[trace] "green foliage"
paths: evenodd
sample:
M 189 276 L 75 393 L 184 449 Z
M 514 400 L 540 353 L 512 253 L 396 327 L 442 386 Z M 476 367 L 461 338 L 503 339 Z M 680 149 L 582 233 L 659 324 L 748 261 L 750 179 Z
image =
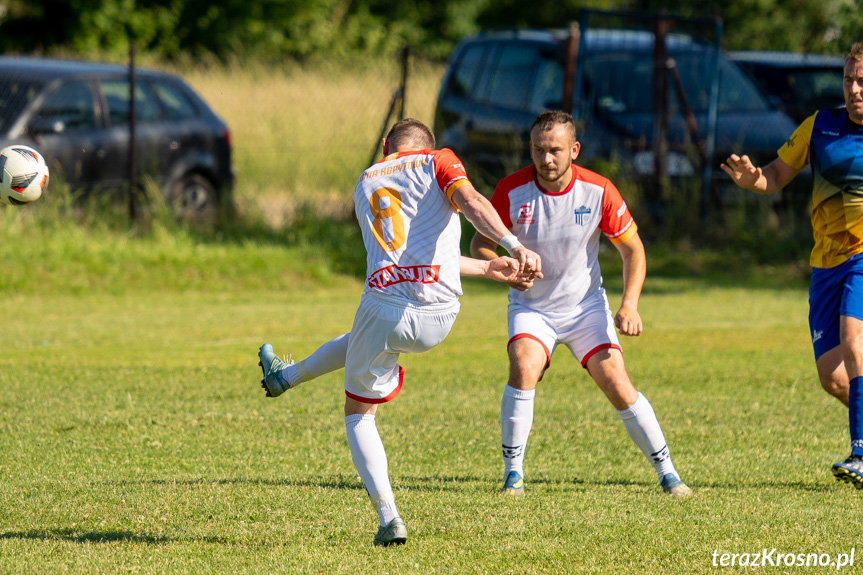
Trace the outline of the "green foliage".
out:
M 863 19 L 860 0 L 738 0 L 731 2 L 692 0 L 669 2 L 662 0 L 540 0 L 525 3 L 514 0 L 451 0 L 443 2 L 392 2 L 381 0 L 264 0 L 259 2 L 186 0 L 40 0 L 29 2 L 10 0 L 0 27 L 0 47 L 6 52 L 21 52 L 71 50 L 80 54 L 112 54 L 119 59 L 128 51 L 128 34 L 133 34 L 141 51 L 164 59 L 257 58 L 272 62 L 287 57 L 307 60 L 389 56 L 406 44 L 429 57 L 445 58 L 459 39 L 485 28 L 563 27 L 577 19 L 581 9 L 620 10 L 646 13 L 660 11 L 696 18 L 719 16 L 724 20 L 724 46 L 728 49 L 760 49 L 845 53 L 851 40 L 863 38 Z

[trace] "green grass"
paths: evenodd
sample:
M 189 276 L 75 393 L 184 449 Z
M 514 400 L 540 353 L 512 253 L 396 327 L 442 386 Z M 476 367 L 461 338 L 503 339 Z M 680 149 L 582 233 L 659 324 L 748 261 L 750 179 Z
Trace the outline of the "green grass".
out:
M 728 267 L 733 255 L 692 253 L 690 262 L 649 247 L 651 270 L 641 305 L 646 333 L 623 342 L 630 375 L 658 412 L 677 467 L 696 495 L 686 501 L 663 496 L 649 465 L 628 438 L 615 412 L 581 368 L 561 348 L 540 387 L 527 459 L 527 498 L 517 501 L 500 497 L 499 402 L 506 374 L 505 290 L 479 281 L 466 282 L 462 311 L 450 338 L 430 353 L 403 358 L 408 378 L 399 398 L 379 410 L 378 425 L 386 444 L 397 503 L 409 527 L 409 543 L 395 550 L 370 547 L 377 520 L 353 468 L 343 432 L 341 373 L 331 374 L 274 400 L 263 397 L 255 353 L 263 340 L 301 359 L 323 341 L 349 329 L 362 281 L 339 271 L 356 265 L 353 225 L 309 219 L 279 233 L 255 226 L 199 234 L 156 222 L 150 230 L 125 231 L 110 223 L 79 225 L 50 211 L 51 202 L 21 210 L 0 210 L 0 524 L 0 573 L 278 573 L 704 573 L 712 568 L 712 552 L 848 553 L 859 539 L 858 492 L 832 479 L 828 467 L 848 453 L 847 411 L 818 386 L 807 335 L 805 282 L 798 271 Z M 610 256 L 605 269 L 613 305 L 619 297 L 619 268 Z

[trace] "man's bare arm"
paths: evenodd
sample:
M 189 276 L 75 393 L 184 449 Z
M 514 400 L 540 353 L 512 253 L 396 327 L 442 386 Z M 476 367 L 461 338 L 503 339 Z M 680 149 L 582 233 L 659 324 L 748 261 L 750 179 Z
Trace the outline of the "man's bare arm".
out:
M 739 156 L 733 154 L 719 167 L 730 176 L 734 183 L 743 188 L 757 193 L 766 194 L 773 193 L 785 187 L 796 175 L 799 171 L 787 164 L 778 157 L 764 168 L 756 167 L 746 155 Z

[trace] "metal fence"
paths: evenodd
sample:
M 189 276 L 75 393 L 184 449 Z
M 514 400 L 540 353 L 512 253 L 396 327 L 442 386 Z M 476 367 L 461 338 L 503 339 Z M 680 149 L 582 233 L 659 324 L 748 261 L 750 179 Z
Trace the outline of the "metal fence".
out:
M 763 228 L 764 218 L 774 215 L 776 205 L 787 202 L 790 192 L 798 195 L 794 218 L 798 223 L 804 210 L 799 201 L 799 182 L 793 190 L 767 199 L 738 189 L 718 167 L 731 153 L 748 154 L 758 166 L 771 161 L 796 126 L 779 106 L 767 96 L 761 87 L 720 49 L 723 25 L 719 19 L 682 18 L 662 13 L 635 13 L 583 10 L 580 15 L 578 28 L 581 38 L 575 73 L 576 94 L 584 95 L 574 103 L 574 111 L 585 127 L 585 136 L 593 129 L 599 136 L 618 142 L 616 153 L 630 160 L 630 172 L 640 184 L 644 206 L 657 222 L 683 226 L 701 225 L 706 219 L 755 218 Z
M 311 206 L 320 213 L 343 216 L 350 212 L 350 192 L 359 173 L 380 156 L 380 139 L 392 123 L 401 117 L 414 116 L 435 128 L 439 147 L 451 147 L 468 165 L 479 190 L 489 194 L 500 177 L 529 163 L 527 129 L 538 112 L 552 108 L 569 109 L 577 119 L 582 151 L 578 161 L 611 177 L 641 211 L 661 222 L 697 226 L 704 216 L 738 208 L 758 212 L 788 202 L 784 193 L 775 200 L 760 200 L 736 189 L 717 167 L 731 153 L 746 153 L 761 165 L 770 160 L 795 127 L 744 71 L 719 50 L 723 28 L 719 20 L 684 18 L 658 13 L 582 10 L 568 31 L 543 33 L 516 31 L 480 34 L 477 38 L 488 40 L 456 51 L 448 66 L 415 58 L 407 49 L 377 61 L 308 66 L 287 62 L 281 67 L 244 62 L 226 66 L 188 66 L 172 72 L 182 77 L 227 124 L 235 175 L 234 197 L 242 210 L 261 210 L 275 226 L 289 223 L 298 210 Z M 147 133 L 155 120 L 179 124 L 169 107 L 177 104 L 152 93 L 158 115 L 140 88 L 127 83 L 124 129 Z M 135 189 L 135 178 L 149 180 L 155 165 L 134 155 L 138 147 L 126 148 L 101 162 L 104 169 L 123 173 L 128 189 Z M 15 122 L 4 117 L 34 96 L 32 87 L 0 85 L 0 131 L 9 130 Z M 95 127 L 110 127 L 116 120 L 91 93 L 91 116 Z M 63 171 L 70 181 L 86 170 L 73 162 Z M 28 136 L 27 125 L 17 124 L 17 136 Z M 30 142 L 39 149 L 44 132 Z M 798 193 L 792 209 L 803 211 Z M 83 148 L 84 154 L 99 151 L 91 146 Z
M 275 225 L 289 222 L 297 210 L 310 206 L 323 213 L 345 214 L 356 176 L 380 155 L 380 140 L 395 120 L 410 114 L 430 123 L 442 65 L 415 60 L 407 49 L 373 62 L 306 67 L 289 62 L 282 68 L 252 62 L 223 66 L 188 66 L 160 78 L 137 66 L 133 42 L 128 66 L 17 58 L 4 58 L 0 65 L 0 141 L 28 144 L 43 152 L 52 170 L 52 189 L 112 191 L 127 203 L 131 217 L 136 219 L 143 196 L 128 190 L 159 190 L 173 203 L 177 180 L 185 180 L 187 210 L 215 212 L 219 192 L 231 188 L 227 165 L 234 170 L 233 200 L 242 210 L 263 212 Z M 173 90 L 170 77 L 192 87 L 191 91 Z

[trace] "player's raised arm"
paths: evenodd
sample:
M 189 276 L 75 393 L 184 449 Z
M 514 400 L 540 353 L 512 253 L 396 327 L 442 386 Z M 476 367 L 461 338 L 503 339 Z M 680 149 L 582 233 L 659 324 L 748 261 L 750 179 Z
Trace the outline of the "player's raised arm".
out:
M 479 233 L 500 245 L 519 261 L 521 273 L 541 272 L 541 259 L 539 255 L 523 246 L 506 227 L 490 202 L 470 185 L 462 185 L 452 194 L 452 200 Z
M 764 168 L 756 167 L 747 155 L 739 156 L 732 154 L 720 167 L 725 173 L 729 175 L 734 183 L 743 188 L 758 193 L 767 194 L 776 192 L 781 189 L 793 179 L 799 171 L 790 166 L 778 157 Z
M 496 249 L 498 244 L 485 236 L 477 232 L 471 240 L 470 250 L 473 257 L 482 260 L 493 260 L 498 257 Z M 517 275 L 504 281 L 512 288 L 519 291 L 526 291 L 532 287 L 534 283 L 534 279 L 543 277 L 542 272 L 527 272 Z

